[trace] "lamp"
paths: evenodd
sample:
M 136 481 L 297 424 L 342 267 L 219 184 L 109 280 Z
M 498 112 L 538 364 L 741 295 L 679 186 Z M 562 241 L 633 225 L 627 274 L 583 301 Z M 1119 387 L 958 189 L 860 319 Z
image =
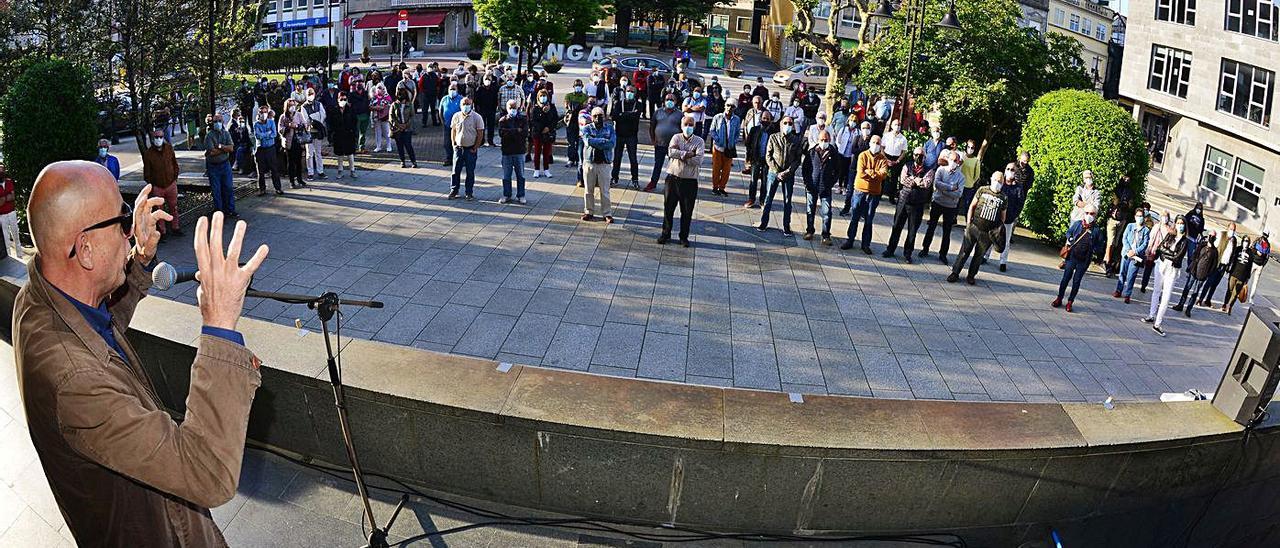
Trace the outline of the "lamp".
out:
M 876 18 L 893 18 L 893 9 L 888 0 L 881 0 L 877 7 L 876 11 L 871 14 L 871 17 Z
M 960 23 L 956 15 L 954 5 L 954 1 L 952 1 L 949 6 L 948 12 L 943 17 L 936 25 L 937 27 L 954 30 L 961 30 Z

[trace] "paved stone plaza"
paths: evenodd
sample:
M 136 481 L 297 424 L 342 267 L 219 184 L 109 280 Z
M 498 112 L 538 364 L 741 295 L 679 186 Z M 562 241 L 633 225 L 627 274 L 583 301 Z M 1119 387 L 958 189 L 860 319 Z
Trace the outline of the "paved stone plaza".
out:
M 1167 391 L 1213 390 L 1235 339 L 1244 310 L 1232 316 L 1199 309 L 1190 320 L 1169 312 L 1164 339 L 1139 321 L 1147 312 L 1147 295 L 1135 292 L 1135 302 L 1127 306 L 1109 297 L 1114 282 L 1093 273 L 1085 279 L 1074 315 L 1048 308 L 1060 276 L 1054 248 L 1026 239 L 1016 240 L 1007 274 L 988 265 L 974 286 L 944 283 L 947 269 L 931 258 L 912 265 L 784 236 L 776 229 L 762 235 L 752 229 L 760 210 L 742 208 L 742 175 L 734 173 L 728 199 L 703 194 L 697 205 L 693 247 L 659 246 L 662 194 L 614 189 L 616 224 L 580 221 L 582 195 L 565 166 L 556 165 L 554 179 L 529 179 L 529 206 L 502 205 L 498 150 L 481 149 L 475 202 L 446 200 L 449 172 L 438 163 L 415 171 L 368 157 L 357 181 L 329 179 L 286 195 L 244 199 L 238 209 L 250 226 L 249 241 L 269 243 L 272 252 L 253 285 L 258 289 L 310 295 L 333 289 L 346 297 L 385 301 L 384 310 L 345 309 L 343 335 L 510 362 L 649 379 L 784 391 L 901 398 L 1034 401 L 1099 401 L 1106 398 L 1150 400 Z M 319 321 L 304 307 L 249 299 L 246 315 L 291 326 L 297 318 L 316 329 Z M 194 264 L 189 238 L 165 243 L 160 256 L 177 264 Z M 876 251 L 887 239 L 893 206 L 883 203 L 876 218 Z M 195 285 L 185 285 L 160 295 L 194 304 Z M 803 231 L 803 197 L 797 192 L 793 229 Z M 842 237 L 848 222 L 837 216 L 832 232 Z M 953 234 L 952 255 L 959 248 L 961 229 Z

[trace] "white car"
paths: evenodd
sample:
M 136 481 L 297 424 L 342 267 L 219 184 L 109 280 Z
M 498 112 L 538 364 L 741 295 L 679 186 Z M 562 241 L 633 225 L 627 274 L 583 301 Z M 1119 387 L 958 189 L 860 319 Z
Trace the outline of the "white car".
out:
M 804 82 L 807 88 L 820 91 L 824 89 L 830 70 L 828 66 L 812 63 L 798 63 L 788 68 L 777 71 L 772 78 L 774 83 L 792 90 L 796 89 L 799 82 Z

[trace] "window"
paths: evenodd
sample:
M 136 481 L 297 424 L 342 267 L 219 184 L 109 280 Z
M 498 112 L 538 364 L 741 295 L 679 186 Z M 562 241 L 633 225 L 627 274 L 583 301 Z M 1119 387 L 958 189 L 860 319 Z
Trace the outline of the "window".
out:
M 1254 213 L 1258 213 L 1258 206 L 1260 195 L 1262 191 L 1262 182 L 1265 173 L 1263 169 L 1240 158 L 1236 165 L 1235 175 L 1233 181 L 1230 200 L 1240 206 Z
M 751 18 L 745 17 L 737 17 L 735 21 L 735 31 L 739 33 L 751 33 Z
M 796 63 L 805 62 L 811 62 L 814 58 L 814 50 L 802 44 L 797 44 L 795 59 Z
M 445 45 L 445 34 L 443 28 L 439 26 L 426 27 L 426 45 Z
M 1231 166 L 1234 161 L 1234 157 L 1228 153 L 1207 145 L 1204 168 L 1202 173 L 1201 186 L 1217 194 L 1224 195 L 1229 190 L 1228 185 L 1231 178 Z
M 1100 23 L 1096 25 L 1095 34 L 1095 38 L 1100 41 L 1107 41 L 1107 34 L 1105 26 Z
M 719 27 L 725 29 L 729 29 L 729 16 L 722 14 L 711 14 L 711 27 Z
M 389 45 L 389 32 L 383 28 L 371 31 L 370 36 L 371 40 L 370 45 L 373 47 L 384 47 Z
M 1229 31 L 1240 33 L 1272 41 L 1278 41 L 1278 24 L 1280 24 L 1280 6 L 1269 0 L 1227 0 L 1226 19 L 1225 29 Z
M 313 0 L 312 3 L 313 6 L 323 6 L 329 3 L 328 2 L 327 0 Z
M 847 8 L 841 12 L 840 22 L 840 26 L 846 28 L 853 28 L 857 26 L 859 18 L 859 14 L 856 8 L 850 7 L 852 8 Z
M 1079 32 L 1080 26 L 1080 19 L 1079 15 L 1075 14 L 1071 14 L 1070 17 L 1069 29 L 1075 32 Z
M 1221 79 L 1220 92 L 1217 104 L 1217 110 L 1242 118 L 1263 126 L 1269 126 L 1275 83 L 1275 73 L 1261 68 L 1223 58 L 1221 68 Z
M 1195 20 L 1196 0 L 1156 0 L 1156 9 L 1155 18 L 1158 20 L 1194 26 Z
M 818 18 L 823 19 L 829 19 L 832 9 L 830 0 L 821 0 L 817 6 L 813 10 L 813 15 Z
M 1090 18 L 1085 18 L 1082 26 L 1079 31 L 1087 37 L 1090 33 L 1093 26 L 1093 22 Z
M 267 5 L 266 14 L 271 14 L 275 13 L 277 9 L 277 5 L 275 0 L 268 0 Z
M 1064 10 L 1060 9 L 1056 9 L 1054 15 L 1053 23 L 1061 27 L 1064 24 L 1065 16 Z
M 1191 52 L 1164 46 L 1157 44 L 1153 44 L 1151 58 L 1148 88 L 1182 98 L 1186 98 L 1188 91 L 1192 56 Z
M 291 10 L 293 7 L 293 0 L 284 0 L 283 5 L 283 9 L 286 10 Z M 304 0 L 300 0 L 304 2 L 306 1 Z

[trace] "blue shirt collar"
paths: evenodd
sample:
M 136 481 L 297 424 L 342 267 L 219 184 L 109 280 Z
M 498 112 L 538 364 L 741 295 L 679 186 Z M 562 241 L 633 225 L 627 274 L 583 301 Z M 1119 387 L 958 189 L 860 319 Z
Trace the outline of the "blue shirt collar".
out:
M 99 306 L 95 307 L 89 305 L 81 302 L 54 286 L 55 289 L 63 296 L 68 299 L 82 315 L 86 321 L 95 332 L 101 333 L 105 330 L 110 330 L 111 326 L 112 315 L 109 311 L 105 299 Z

